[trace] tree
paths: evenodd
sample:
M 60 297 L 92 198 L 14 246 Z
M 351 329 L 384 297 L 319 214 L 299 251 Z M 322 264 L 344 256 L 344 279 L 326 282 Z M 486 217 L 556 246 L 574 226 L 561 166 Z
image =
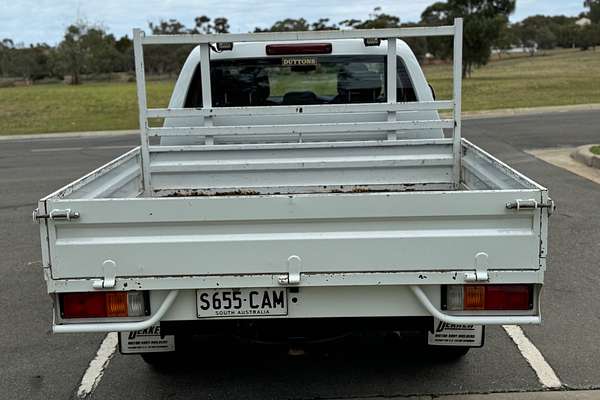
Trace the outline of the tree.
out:
M 59 62 L 63 70 L 71 75 L 71 84 L 75 85 L 81 82 L 80 76 L 83 70 L 84 62 L 84 52 L 81 43 L 81 39 L 87 30 L 87 26 L 82 22 L 80 21 L 68 27 L 63 40 L 59 45 L 57 49 Z
M 580 28 L 578 34 L 576 41 L 577 45 L 582 50 L 587 50 L 591 47 L 594 51 L 596 46 L 600 45 L 600 24 L 590 24 Z
M 176 19 L 170 19 L 166 21 L 161 19 L 157 25 L 149 21 L 149 27 L 153 34 L 158 35 L 179 34 L 186 33 L 185 26 Z
M 463 54 L 463 77 L 469 77 L 474 66 L 481 66 L 487 63 L 491 54 L 491 48 L 500 35 L 502 27 L 508 24 L 508 17 L 515 9 L 516 0 L 449 0 L 445 2 L 438 2 L 426 8 L 422 14 L 422 23 L 429 25 L 437 25 L 452 24 L 454 19 L 458 17 L 464 17 Z M 442 58 L 449 58 L 452 51 L 451 41 L 446 38 L 428 38 L 428 46 L 431 52 Z
M 190 30 L 190 33 L 199 33 L 203 34 L 220 33 L 229 33 L 229 27 L 228 19 L 224 17 L 215 18 L 213 24 L 210 23 L 211 19 L 205 15 L 203 15 L 195 18 L 195 27 Z
M 189 45 L 173 45 L 169 46 L 150 46 L 144 47 L 144 52 L 145 66 L 148 72 L 161 75 L 166 74 L 170 76 L 178 73 L 193 46 Z M 211 32 L 210 18 L 203 15 L 195 18 L 195 27 L 191 29 L 187 29 L 184 24 L 175 19 L 164 20 L 160 20 L 158 24 L 148 23 L 153 34 L 160 34 L 164 35 L 190 33 L 200 33 L 205 34 Z
M 14 47 L 14 43 L 12 39 L 6 38 L 0 42 L 0 75 L 5 77 L 9 76 L 9 72 L 12 61 L 11 52 Z
M 228 19 L 224 17 L 214 18 L 213 29 L 214 33 L 229 33 L 229 29 L 230 27 L 228 21 Z
M 497 49 L 499 57 L 501 56 L 502 52 L 511 49 L 512 46 L 519 43 L 517 33 L 514 27 L 507 24 L 501 27 L 499 35 L 493 44 L 493 48 Z
M 310 25 L 310 30 L 316 31 L 333 30 L 337 30 L 339 29 L 337 25 L 335 23 L 331 25 L 328 24 L 330 20 L 329 18 L 321 18 L 314 22 Z
M 84 53 L 84 70 L 86 73 L 97 74 L 123 71 L 123 59 L 122 54 L 116 49 L 116 40 L 112 34 L 108 34 L 100 27 L 87 28 L 87 32 L 81 37 L 81 43 Z
M 600 0 L 585 0 L 584 3 L 584 7 L 585 7 L 589 9 L 588 16 L 592 22 L 592 23 L 596 24 L 600 23 Z
M 191 29 L 191 33 L 202 33 L 206 34 L 210 33 L 210 21 L 211 19 L 205 15 L 201 15 L 203 16 L 196 17 L 194 21 L 195 21 L 195 28 Z
M 557 46 L 557 33 L 559 32 L 560 22 L 555 21 L 553 17 L 549 17 L 541 15 L 535 15 L 526 18 L 515 25 L 517 36 L 521 42 L 525 47 L 537 47 L 541 49 L 551 49 Z
M 345 20 L 340 22 L 340 26 L 341 25 L 351 28 L 358 29 L 372 29 L 391 28 L 395 28 L 400 27 L 400 19 L 399 17 L 383 13 L 381 7 L 375 7 L 372 13 L 368 15 L 370 18 L 364 21 L 353 19 Z
M 269 28 L 264 29 L 258 28 L 260 27 L 255 28 L 255 32 L 277 32 L 300 31 L 307 31 L 311 28 L 304 18 L 295 19 L 287 18 L 283 20 L 277 21 Z

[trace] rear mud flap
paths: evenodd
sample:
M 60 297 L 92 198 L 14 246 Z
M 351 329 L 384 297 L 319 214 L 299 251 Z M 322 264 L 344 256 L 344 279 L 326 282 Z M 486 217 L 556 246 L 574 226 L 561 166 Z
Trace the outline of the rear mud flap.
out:
M 156 325 L 142 330 L 129 332 L 119 332 L 119 349 L 122 354 L 135 354 L 146 353 L 169 352 L 175 351 L 175 335 L 169 335 L 161 336 L 160 325 Z
M 433 322 L 434 322 L 432 331 L 428 331 L 428 345 L 437 346 L 451 346 L 474 347 L 482 347 L 484 343 L 484 326 L 480 325 L 469 325 L 449 324 L 434 318 Z

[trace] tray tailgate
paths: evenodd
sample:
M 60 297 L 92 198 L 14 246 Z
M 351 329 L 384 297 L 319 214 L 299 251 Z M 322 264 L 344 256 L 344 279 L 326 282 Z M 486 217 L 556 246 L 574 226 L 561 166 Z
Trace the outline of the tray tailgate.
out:
M 82 215 L 77 221 L 49 221 L 50 253 L 53 279 L 102 277 L 102 263 L 109 258 L 117 263 L 117 276 L 167 276 L 278 273 L 287 273 L 287 260 L 292 254 L 301 257 L 301 272 L 352 272 L 473 270 L 476 254 L 483 251 L 489 255 L 489 269 L 535 270 L 540 268 L 541 210 L 507 210 L 505 204 L 518 198 L 541 198 L 541 190 L 325 194 L 214 197 L 113 199 L 85 201 L 48 199 L 48 209 L 73 209 Z

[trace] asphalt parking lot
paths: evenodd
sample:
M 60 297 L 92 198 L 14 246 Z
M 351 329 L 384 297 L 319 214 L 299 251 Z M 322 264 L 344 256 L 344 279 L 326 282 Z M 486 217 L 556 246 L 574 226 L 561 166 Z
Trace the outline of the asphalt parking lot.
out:
M 424 357 L 402 346 L 392 347 L 376 338 L 345 342 L 298 357 L 292 357 L 280 348 L 259 347 L 241 349 L 229 346 L 201 346 L 182 364 L 166 371 L 152 369 L 136 356 L 114 355 L 98 380 L 91 398 L 168 399 L 206 398 L 215 399 L 337 398 L 533 391 L 545 390 L 535 372 L 502 327 L 491 327 L 486 330 L 486 347 L 472 351 L 459 362 L 446 362 Z M 137 135 L 77 138 L 52 138 L 0 141 L 0 283 L 2 334 L 0 338 L 0 399 L 68 399 L 76 397 L 84 374 L 105 336 L 101 334 L 53 335 L 48 331 L 51 325 L 51 308 L 41 270 L 38 225 L 31 223 L 31 212 L 39 198 L 137 145 Z M 559 208 L 550 221 L 549 261 L 543 298 L 544 325 L 523 327 L 524 332 L 559 378 L 563 390 L 600 388 L 600 296 L 600 185 L 535 158 L 524 150 L 566 146 L 571 147 L 600 141 L 600 111 L 578 111 L 574 112 L 464 120 L 464 134 L 470 140 L 548 188 Z

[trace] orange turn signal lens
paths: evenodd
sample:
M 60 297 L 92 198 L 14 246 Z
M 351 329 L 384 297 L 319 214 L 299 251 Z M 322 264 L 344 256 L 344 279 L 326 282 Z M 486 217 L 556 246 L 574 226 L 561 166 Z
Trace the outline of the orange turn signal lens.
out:
M 128 316 L 128 299 L 127 292 L 107 292 L 106 295 L 106 307 L 107 317 L 124 317 Z
M 485 310 L 485 286 L 475 285 L 464 285 L 464 310 Z

